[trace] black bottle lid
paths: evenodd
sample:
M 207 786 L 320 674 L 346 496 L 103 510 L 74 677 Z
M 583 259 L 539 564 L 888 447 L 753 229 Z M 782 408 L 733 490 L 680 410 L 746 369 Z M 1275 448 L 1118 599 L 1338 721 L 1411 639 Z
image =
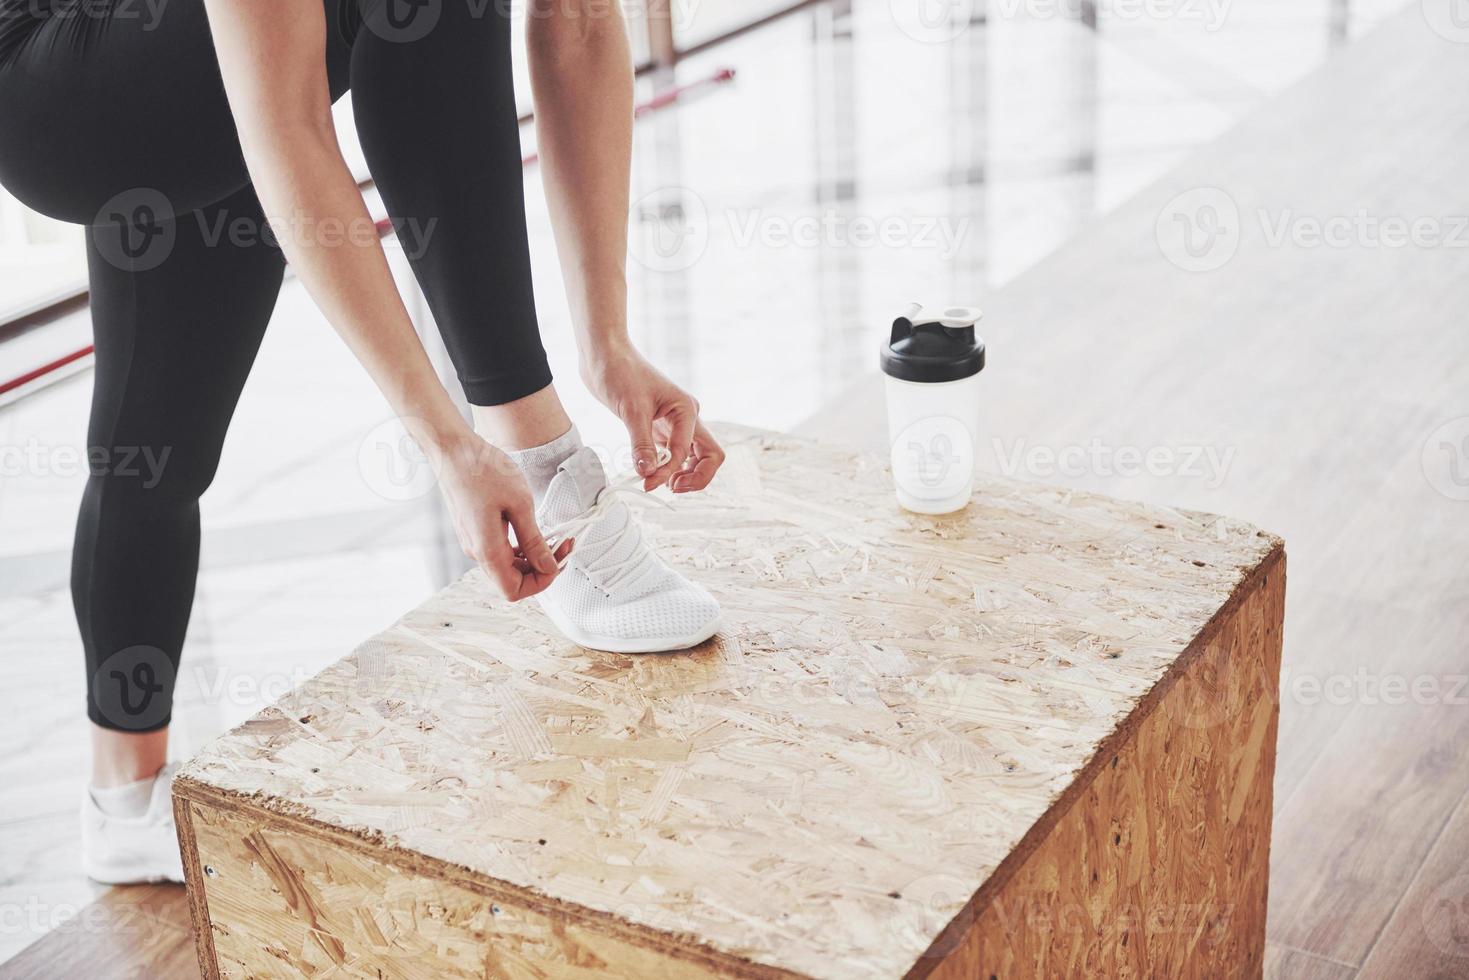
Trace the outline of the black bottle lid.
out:
M 983 370 L 986 362 L 986 350 L 982 339 L 976 336 L 975 325 L 983 314 L 978 308 L 949 308 L 936 315 L 927 313 L 917 303 L 894 322 L 890 339 L 881 350 L 881 367 L 884 373 L 899 380 L 922 383 L 938 383 L 956 381 L 971 377 Z

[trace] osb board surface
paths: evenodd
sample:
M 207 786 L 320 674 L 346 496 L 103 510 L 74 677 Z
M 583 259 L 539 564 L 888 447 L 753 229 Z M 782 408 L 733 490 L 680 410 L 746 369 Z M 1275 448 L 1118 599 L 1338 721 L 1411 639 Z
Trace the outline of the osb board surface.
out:
M 946 958 L 928 980 L 966 980 L 973 977 L 1089 977 L 1212 980 L 1260 977 L 1263 973 L 1281 646 L 1285 590 L 1284 561 L 1269 564 L 1262 587 L 1249 593 L 1189 667 L 1108 761 L 1000 890 L 959 917 L 929 956 Z
M 367 850 L 335 846 L 282 828 L 268 816 L 189 803 L 187 819 L 212 872 L 201 879 L 211 914 L 211 941 L 218 976 L 235 980 L 291 980 L 303 976 L 413 980 L 542 980 L 549 975 L 570 980 L 711 980 L 718 975 L 696 960 L 676 959 L 585 926 L 565 916 L 492 899 L 456 883 L 425 876 L 408 877 Z
M 1279 541 L 1242 523 L 996 479 L 983 480 L 966 511 L 944 519 L 911 515 L 896 507 L 884 461 L 767 433 L 724 429 L 730 459 L 712 491 L 642 512 L 666 556 L 712 589 L 727 617 L 719 637 L 688 654 L 636 657 L 589 652 L 562 640 L 535 606 L 497 602 L 479 573 L 469 575 L 194 759 L 177 785 L 185 796 L 251 794 L 260 808 L 345 829 L 408 856 L 459 865 L 534 904 L 604 916 L 761 964 L 822 977 L 897 976 L 906 971 L 1063 792 Z M 962 885 L 936 894 L 935 879 Z

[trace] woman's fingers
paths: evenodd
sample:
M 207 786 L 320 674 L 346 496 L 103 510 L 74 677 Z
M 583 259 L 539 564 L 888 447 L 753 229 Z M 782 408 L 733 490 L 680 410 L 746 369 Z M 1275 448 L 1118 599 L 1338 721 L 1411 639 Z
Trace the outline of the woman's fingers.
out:
M 567 539 L 558 545 L 554 552 L 554 556 L 558 569 L 562 568 L 574 549 L 574 539 Z M 535 568 L 531 565 L 530 561 L 517 551 L 514 558 L 516 567 L 524 575 L 536 574 Z M 554 575 L 550 577 L 554 579 Z
M 653 428 L 654 419 L 651 414 L 638 409 L 631 412 L 622 419 L 628 430 L 632 445 L 634 465 L 637 473 L 642 476 L 649 477 L 657 470 L 657 449 Z
M 689 458 L 697 421 L 697 405 L 690 400 L 676 404 L 664 413 L 658 420 L 666 426 L 668 431 L 667 448 L 670 454 L 668 461 L 645 479 L 645 490 L 651 490 L 669 481 L 684 468 L 685 461 Z
M 486 573 L 497 585 L 505 597 L 512 602 L 517 602 L 538 594 L 546 589 L 555 579 L 556 573 L 549 574 L 538 572 L 524 556 L 507 549 L 507 554 L 494 560 L 488 560 L 481 563 Z
M 483 551 L 483 556 L 479 561 L 481 568 L 506 598 L 513 602 L 523 598 L 524 586 L 528 575 L 534 575 L 533 570 L 517 567 L 517 560 L 507 541 L 502 539 L 498 544 L 491 543 Z
M 670 485 L 674 494 L 703 490 L 708 486 L 725 459 L 725 453 L 702 423 L 697 423 L 694 431 L 692 452 L 684 469 L 672 478 Z
M 692 403 L 676 410 L 672 417 L 672 433 L 668 447 L 671 455 L 667 465 L 669 478 L 683 470 L 686 462 L 691 454 L 696 427 L 698 423 L 698 405 Z
M 529 561 L 535 572 L 554 577 L 557 570 L 557 562 L 546 542 L 536 522 L 532 503 L 528 496 L 515 502 L 506 508 L 506 514 L 515 531 L 518 552 Z
M 506 598 L 513 602 L 534 596 L 549 586 L 559 573 L 560 563 L 571 551 L 572 541 L 562 542 L 553 554 L 535 521 L 533 508 L 528 498 L 507 506 L 504 511 L 507 520 L 500 522 L 498 530 L 486 530 L 489 539 L 481 547 L 481 567 Z M 514 527 L 516 543 L 512 548 L 507 531 Z

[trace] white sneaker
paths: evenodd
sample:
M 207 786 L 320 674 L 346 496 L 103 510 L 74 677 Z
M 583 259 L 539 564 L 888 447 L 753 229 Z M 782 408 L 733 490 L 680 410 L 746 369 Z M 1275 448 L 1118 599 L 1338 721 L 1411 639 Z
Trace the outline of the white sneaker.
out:
M 90 879 L 109 885 L 166 882 L 184 883 L 184 878 L 172 807 L 171 782 L 178 764 L 174 763 L 164 767 L 155 778 L 147 810 L 137 817 L 118 817 L 103 813 L 88 790 L 84 790 L 81 812 L 83 870 Z
M 641 495 L 641 478 L 633 477 L 610 487 L 596 451 L 584 446 L 560 465 L 538 508 L 537 518 L 553 549 L 567 538 L 575 538 L 575 547 L 554 583 L 538 596 L 542 608 L 563 635 L 583 647 L 619 653 L 650 653 L 690 648 L 710 638 L 719 627 L 719 605 L 708 592 L 667 565 L 652 551 L 622 495 Z

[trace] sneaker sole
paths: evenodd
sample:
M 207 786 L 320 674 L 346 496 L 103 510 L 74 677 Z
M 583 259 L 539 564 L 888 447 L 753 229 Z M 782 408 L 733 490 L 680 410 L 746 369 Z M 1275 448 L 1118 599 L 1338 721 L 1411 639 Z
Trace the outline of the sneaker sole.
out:
M 685 636 L 652 640 L 634 640 L 604 636 L 583 632 L 565 620 L 546 603 L 539 603 L 541 609 L 564 636 L 579 646 L 598 651 L 627 654 L 645 654 L 671 652 L 692 648 L 708 640 L 716 634 L 721 623 L 718 617 L 694 633 Z

